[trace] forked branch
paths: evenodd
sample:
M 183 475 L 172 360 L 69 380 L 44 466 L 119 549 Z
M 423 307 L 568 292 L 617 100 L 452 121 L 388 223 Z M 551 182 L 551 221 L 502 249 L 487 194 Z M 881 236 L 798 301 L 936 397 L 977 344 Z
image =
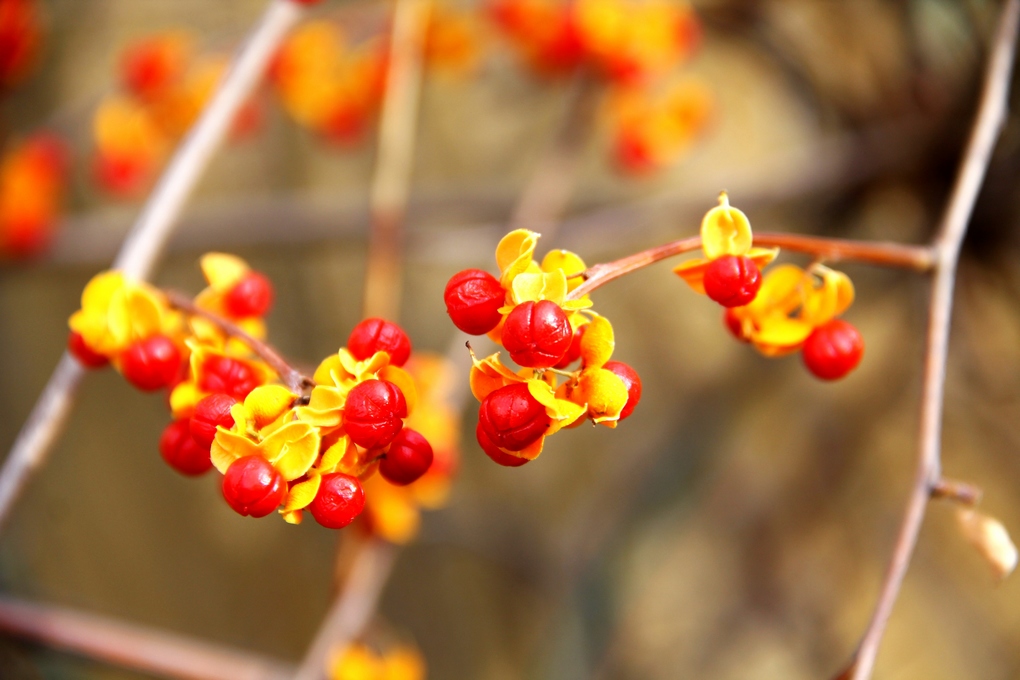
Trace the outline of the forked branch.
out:
M 1012 74 L 1020 15 L 1020 0 L 1008 0 L 1003 7 L 985 75 L 984 87 L 978 112 L 954 186 L 933 245 L 935 264 L 930 302 L 922 396 L 918 460 L 913 485 L 885 579 L 872 617 L 852 661 L 840 677 L 850 680 L 868 680 L 872 675 L 879 646 L 911 560 L 929 500 L 941 477 L 941 440 L 948 343 L 956 271 L 962 242 L 997 139 L 1004 124 L 1008 108 L 1008 91 Z

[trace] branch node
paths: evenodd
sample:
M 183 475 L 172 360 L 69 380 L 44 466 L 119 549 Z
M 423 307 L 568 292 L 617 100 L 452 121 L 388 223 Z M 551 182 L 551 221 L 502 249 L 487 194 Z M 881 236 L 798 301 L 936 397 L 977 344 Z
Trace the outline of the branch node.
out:
M 930 499 L 947 499 L 971 507 L 977 506 L 983 495 L 983 490 L 976 486 L 969 483 L 940 477 L 930 488 Z

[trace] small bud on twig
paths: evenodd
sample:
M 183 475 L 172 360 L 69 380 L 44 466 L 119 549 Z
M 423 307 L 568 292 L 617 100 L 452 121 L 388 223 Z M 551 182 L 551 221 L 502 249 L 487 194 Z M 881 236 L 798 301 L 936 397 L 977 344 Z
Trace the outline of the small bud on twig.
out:
M 979 552 L 986 560 L 999 580 L 1003 580 L 1016 568 L 1018 560 L 1018 552 L 1005 527 L 996 519 L 970 509 L 959 509 L 957 516 L 960 528 L 964 536 Z

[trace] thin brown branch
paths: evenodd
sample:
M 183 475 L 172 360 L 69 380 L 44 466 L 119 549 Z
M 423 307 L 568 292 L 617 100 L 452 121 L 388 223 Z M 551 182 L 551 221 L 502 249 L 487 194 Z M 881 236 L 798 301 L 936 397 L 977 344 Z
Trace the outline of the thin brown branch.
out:
M 883 266 L 904 268 L 922 272 L 930 270 L 934 263 L 935 253 L 930 247 L 883 242 L 868 242 L 799 235 L 795 234 L 762 233 L 753 235 L 755 246 L 784 248 L 792 251 L 814 255 L 823 261 L 856 261 Z M 586 281 L 569 294 L 571 299 L 577 299 L 611 281 L 665 259 L 696 250 L 701 246 L 701 236 L 694 236 L 664 244 L 611 262 L 595 265 L 582 274 Z
M 868 680 L 872 675 L 879 647 L 914 551 L 932 489 L 941 476 L 941 434 L 949 334 L 956 270 L 963 238 L 1008 110 L 1008 93 L 1015 56 L 1018 25 L 1020 21 L 1020 0 L 1007 0 L 1003 8 L 985 75 L 984 87 L 977 115 L 965 153 L 933 247 L 936 259 L 930 304 L 922 396 L 918 461 L 913 485 L 885 579 L 872 617 L 848 670 L 850 680 Z
M 394 546 L 379 539 L 370 538 L 360 545 L 343 587 L 321 625 L 293 680 L 320 680 L 324 675 L 327 662 L 331 653 L 344 648 L 361 633 L 376 609 L 378 600 L 391 571 L 396 553 Z
M 399 0 L 395 5 L 386 92 L 383 101 L 379 137 L 378 158 L 370 191 L 371 228 L 365 278 L 363 315 L 367 317 L 381 317 L 394 320 L 398 317 L 401 284 L 402 230 L 407 210 L 423 69 L 423 52 L 431 5 L 430 0 Z
M 969 483 L 945 478 L 941 478 L 933 484 L 930 491 L 930 495 L 932 499 L 946 499 L 954 501 L 961 504 L 973 507 L 979 503 L 983 495 L 983 491 L 979 488 Z
M 591 73 L 582 69 L 575 76 L 557 129 L 550 146 L 529 179 L 518 201 L 510 220 L 510 229 L 524 228 L 542 232 L 551 238 L 574 192 L 581 155 L 591 135 L 594 125 L 598 99 L 602 91 L 600 83 Z
M 851 261 L 888 267 L 904 268 L 923 273 L 931 270 L 935 262 L 935 254 L 930 246 L 881 242 L 859 241 L 778 233 L 754 233 L 754 245 L 765 247 L 778 247 L 786 250 L 813 255 L 822 261 L 832 263 L 843 261 Z
M 671 257 L 693 251 L 701 246 L 701 236 L 694 236 L 664 244 L 608 263 L 598 264 L 591 267 L 583 274 L 585 281 L 567 296 L 571 299 L 578 299 L 609 282 L 660 261 Z
M 226 135 L 237 111 L 258 84 L 279 44 L 303 13 L 300 4 L 289 0 L 272 0 L 262 18 L 238 54 L 196 123 L 179 147 L 121 247 L 113 266 L 133 278 L 145 280 L 150 277 L 183 207 L 211 158 Z M 65 352 L 16 439 L 0 473 L 0 528 L 4 524 L 22 490 L 34 472 L 44 463 L 49 451 L 63 430 L 83 373 L 82 367 Z
M 285 385 L 293 392 L 300 395 L 306 389 L 311 388 L 315 384 L 313 379 L 303 374 L 291 365 L 268 344 L 252 336 L 231 321 L 199 307 L 186 295 L 172 291 L 163 291 L 169 304 L 191 316 L 203 318 L 216 326 L 227 335 L 240 340 L 276 372 Z
M 0 629 L 13 635 L 92 659 L 159 677 L 187 680 L 283 680 L 291 676 L 293 669 L 281 662 L 270 658 L 172 633 L 144 627 L 59 607 L 0 597 Z

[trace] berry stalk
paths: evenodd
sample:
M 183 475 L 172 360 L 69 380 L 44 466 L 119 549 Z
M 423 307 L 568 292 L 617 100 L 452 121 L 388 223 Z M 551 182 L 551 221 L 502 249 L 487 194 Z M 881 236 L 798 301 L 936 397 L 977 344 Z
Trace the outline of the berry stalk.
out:
M 192 300 L 185 295 L 168 290 L 165 294 L 170 305 L 184 312 L 189 315 L 204 318 L 212 323 L 229 335 L 242 341 L 280 376 L 281 381 L 293 392 L 299 394 L 315 385 L 311 377 L 306 376 L 286 362 L 273 348 L 266 343 L 251 336 L 235 324 L 217 315 L 197 307 Z
M 874 265 L 909 269 L 921 273 L 930 271 L 935 263 L 935 252 L 930 246 L 902 244 L 887 242 L 860 242 L 848 240 L 780 233 L 759 233 L 754 235 L 754 246 L 778 247 L 793 251 L 812 255 L 823 261 L 856 261 Z M 578 299 L 611 281 L 668 258 L 696 250 L 702 246 L 700 235 L 667 243 L 611 262 L 594 265 L 581 274 L 586 281 L 568 295 L 568 299 Z

